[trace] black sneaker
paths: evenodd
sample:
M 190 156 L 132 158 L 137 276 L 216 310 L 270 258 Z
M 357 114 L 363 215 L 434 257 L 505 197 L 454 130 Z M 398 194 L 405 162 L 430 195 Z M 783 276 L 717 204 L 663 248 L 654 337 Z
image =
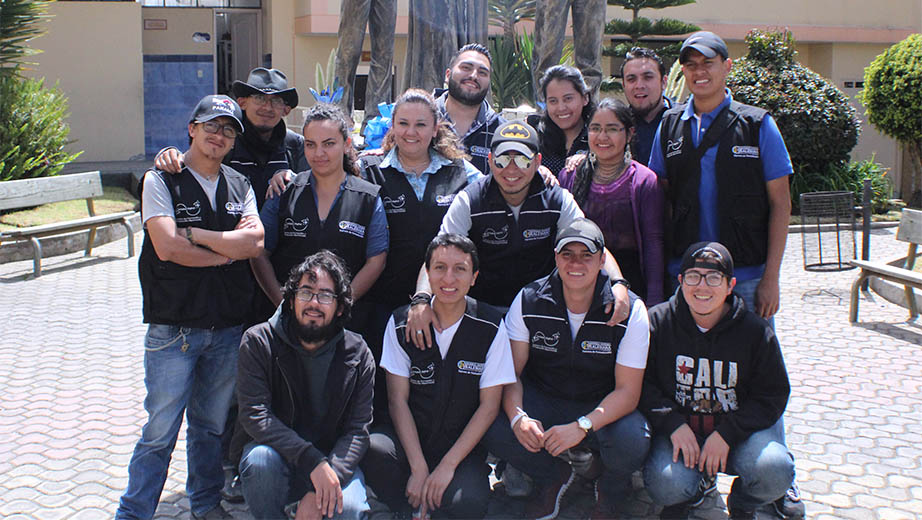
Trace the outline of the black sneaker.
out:
M 716 475 L 713 476 L 705 475 L 699 481 L 698 488 L 694 497 L 687 501 L 664 507 L 660 514 L 660 519 L 679 520 L 688 519 L 690 510 L 701 505 L 707 496 L 713 493 L 717 490 L 717 479 Z
M 223 499 L 228 502 L 236 504 L 239 503 L 243 503 L 245 499 L 242 492 L 242 484 L 239 475 L 234 475 L 233 477 L 225 480 L 225 484 L 220 493 Z
M 203 515 L 198 515 L 193 512 L 191 515 L 194 520 L 212 520 L 233 519 L 234 517 L 224 509 L 220 503 Z
M 801 500 L 798 486 L 795 481 L 782 497 L 776 500 L 773 504 L 776 513 L 782 518 L 792 520 L 799 520 L 805 518 L 805 506 Z

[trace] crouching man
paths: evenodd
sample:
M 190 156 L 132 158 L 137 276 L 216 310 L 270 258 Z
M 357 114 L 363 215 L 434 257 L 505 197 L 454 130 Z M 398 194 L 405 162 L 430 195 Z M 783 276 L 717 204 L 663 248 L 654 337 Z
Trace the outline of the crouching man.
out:
M 363 476 L 357 465 L 368 447 L 375 369 L 372 354 L 361 337 L 342 328 L 349 319 L 353 301 L 348 273 L 341 258 L 325 250 L 310 256 L 292 270 L 284 287 L 282 304 L 269 321 L 250 328 L 241 341 L 237 381 L 240 425 L 252 440 L 244 445 L 240 467 L 243 493 L 251 513 L 256 519 L 282 518 L 286 504 L 297 502 L 297 519 L 304 520 L 324 517 L 350 519 L 362 518 L 368 509 Z
M 456 234 L 440 234 L 430 242 L 425 259 L 429 283 L 433 292 L 432 309 L 444 329 L 430 329 L 436 348 L 420 350 L 405 338 L 409 305 L 396 309 L 386 327 L 381 365 L 387 372 L 389 407 L 394 429 L 383 427 L 371 436 L 371 446 L 363 464 L 371 489 L 397 514 L 417 508 L 422 519 L 429 510 L 442 517 L 471 519 L 484 517 L 490 496 L 489 467 L 486 463 L 486 452 L 478 443 L 497 415 L 504 385 L 515 381 L 511 352 L 501 311 L 467 296 L 477 277 L 479 264 L 475 246 L 469 238 Z
M 640 408 L 650 420 L 654 435 L 651 453 L 643 471 L 646 488 L 654 502 L 665 506 L 661 518 L 684 518 L 714 485 L 710 484 L 718 472 L 736 475 L 727 502 L 731 518 L 753 518 L 756 509 L 783 496 L 794 480 L 794 459 L 785 444 L 782 417 L 790 392 L 786 368 L 772 327 L 745 306 L 741 297 L 732 292 L 736 282 L 733 273 L 733 261 L 726 247 L 716 242 L 699 242 L 689 247 L 683 257 L 678 278 L 681 291 L 650 311 L 651 343 Z
M 593 517 L 615 518 L 629 491 L 631 473 L 642 466 L 649 448 L 650 436 L 646 420 L 636 409 L 640 395 L 649 339 L 647 313 L 642 301 L 633 296 L 628 320 L 613 327 L 607 324 L 611 312 L 604 312 L 613 299 L 609 277 L 602 272 L 604 243 L 603 233 L 590 219 L 580 218 L 560 229 L 556 236 L 555 255 L 556 269 L 549 275 L 525 286 L 514 299 L 505 319 L 518 380 L 504 390 L 503 407 L 506 413 L 494 422 L 484 440 L 491 452 L 533 478 L 538 498 L 529 503 L 528 517 L 554 517 L 559 513 L 561 501 L 577 474 L 593 479 L 574 462 L 572 472 L 567 463 L 591 451 L 601 464 L 601 475 L 595 483 L 599 498 Z

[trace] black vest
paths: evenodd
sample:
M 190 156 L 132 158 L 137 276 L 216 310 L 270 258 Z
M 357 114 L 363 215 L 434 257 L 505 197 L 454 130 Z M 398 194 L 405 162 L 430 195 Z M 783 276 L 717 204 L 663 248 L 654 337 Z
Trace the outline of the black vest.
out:
M 571 342 L 571 330 L 560 279 L 555 269 L 551 275 L 530 284 L 523 289 L 522 312 L 529 334 L 529 357 L 523 372 L 523 378 L 533 384 L 542 392 L 554 397 L 583 402 L 598 401 L 615 389 L 615 363 L 620 342 L 626 330 L 626 325 L 621 324 L 611 327 L 606 324 L 611 315 L 603 310 L 607 304 L 613 301 L 608 277 L 600 271 L 595 290 L 596 295 L 575 339 Z M 635 299 L 632 295 L 630 303 L 632 307 Z
M 479 406 L 480 378 L 483 372 L 487 353 L 503 317 L 499 310 L 491 306 L 467 297 L 467 308 L 444 360 L 437 345 L 424 351 L 403 340 L 409 306 L 399 307 L 393 314 L 399 344 L 411 360 L 410 377 L 409 407 L 413 416 L 422 448 L 428 461 L 438 461 L 447 453 L 457 440 Z
M 188 267 L 159 259 L 149 235 L 146 230 L 139 262 L 139 275 L 143 298 L 143 322 L 176 325 L 197 328 L 222 328 L 244 324 L 255 284 L 247 261 L 235 261 L 228 265 L 209 267 Z M 192 174 L 185 167 L 180 174 L 172 175 L 154 171 L 165 183 L 171 195 L 177 228 L 194 227 L 217 231 L 232 231 L 240 220 L 243 204 L 250 186 L 246 178 L 226 165 L 221 165 L 215 200 L 217 211 L 212 211 L 207 195 Z
M 667 254 L 673 258 L 681 257 L 688 246 L 700 240 L 700 216 L 699 189 L 701 177 L 701 158 L 710 146 L 718 145 L 715 169 L 718 198 L 719 241 L 728 248 L 736 264 L 745 266 L 763 264 L 767 256 L 769 205 L 759 148 L 759 132 L 766 110 L 734 102 L 723 109 L 705 133 L 697 149 L 692 146 L 691 124 L 681 119 L 686 105 L 679 105 L 664 113 L 660 129 L 661 144 L 669 185 L 668 196 L 672 211 L 671 222 L 667 229 Z
M 466 188 L 471 202 L 471 228 L 468 234 L 476 246 L 480 257 L 480 273 L 477 281 L 470 291 L 472 297 L 494 305 L 508 307 L 520 289 L 529 283 L 550 273 L 554 266 L 554 245 L 563 197 L 563 189 L 559 187 L 547 188 L 541 176 L 535 174 L 517 221 L 491 176 L 486 177 Z
M 305 257 L 322 249 L 329 249 L 344 259 L 352 277 L 365 265 L 366 255 L 367 235 L 377 199 L 379 188 L 355 176 L 347 174 L 344 189 L 330 210 L 325 221 L 321 223 L 310 184 L 310 171 L 299 173 L 281 197 L 278 216 L 279 226 L 278 244 L 271 257 L 276 276 L 280 283 L 286 281 L 292 267 L 301 263 Z
M 418 200 L 405 175 L 395 168 L 380 169 L 378 165 L 384 157 L 367 156 L 362 158 L 366 180 L 378 185 L 388 221 L 390 244 L 385 269 L 366 297 L 373 301 L 395 307 L 406 304 L 414 292 L 420 268 L 424 264 L 425 252 L 430 242 L 437 234 L 443 218 L 455 196 L 467 186 L 467 176 L 462 161 L 458 160 L 444 166 L 429 177 L 422 200 Z

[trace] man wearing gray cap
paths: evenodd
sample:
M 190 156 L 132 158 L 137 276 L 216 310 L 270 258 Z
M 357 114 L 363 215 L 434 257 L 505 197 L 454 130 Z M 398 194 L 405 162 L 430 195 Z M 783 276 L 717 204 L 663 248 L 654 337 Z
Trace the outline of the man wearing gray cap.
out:
M 167 174 L 157 169 L 149 170 L 144 177 L 141 209 L 145 235 L 138 267 L 143 299 L 143 321 L 149 324 L 144 346 L 146 398 L 144 404 L 149 416 L 128 467 L 129 482 L 116 513 L 118 519 L 150 519 L 154 515 L 167 474 L 170 459 L 185 411 L 187 418 L 188 492 L 192 518 L 231 518 L 220 505 L 224 477 L 221 464 L 221 435 L 234 388 L 238 351 L 248 308 L 244 305 L 254 290 L 248 259 L 260 254 L 264 233 L 257 212 L 254 194 L 246 178 L 221 162 L 244 129 L 240 107 L 227 96 L 206 96 L 197 104 L 188 123 L 189 147 L 184 156 L 185 165 L 179 174 Z
M 629 319 L 615 327 L 609 326 L 611 295 L 610 280 L 603 270 L 604 237 L 597 225 L 587 218 L 577 218 L 557 231 L 553 249 L 555 270 L 549 275 L 525 286 L 512 301 L 506 320 L 517 380 L 504 389 L 503 410 L 483 439 L 490 452 L 532 477 L 537 488 L 525 514 L 531 518 L 553 518 L 560 510 L 564 496 L 578 478 L 593 480 L 598 499 L 592 518 L 621 518 L 619 509 L 630 495 L 630 475 L 642 465 L 650 445 L 649 428 L 643 415 L 637 411 L 648 350 L 648 324 L 646 308 L 640 299 L 632 296 Z M 595 459 L 595 464 L 577 463 L 588 458 Z

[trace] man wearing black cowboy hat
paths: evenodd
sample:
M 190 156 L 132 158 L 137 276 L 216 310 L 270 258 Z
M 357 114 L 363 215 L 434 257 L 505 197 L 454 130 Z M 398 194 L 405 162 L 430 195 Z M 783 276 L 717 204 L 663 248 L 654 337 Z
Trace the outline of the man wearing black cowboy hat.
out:
M 308 165 L 304 153 L 304 141 L 301 135 L 288 129 L 282 119 L 298 104 L 298 95 L 295 88 L 289 88 L 286 75 L 278 70 L 259 67 L 251 71 L 246 82 L 236 80 L 233 85 L 233 93 L 244 114 L 245 133 L 236 141 L 233 150 L 223 159 L 225 163 L 244 175 L 250 180 L 260 209 L 267 194 L 267 190 L 274 174 L 280 172 L 298 172 L 308 170 Z M 178 173 L 182 167 L 182 155 L 177 148 L 170 147 L 161 151 L 155 160 L 155 167 L 171 173 Z

